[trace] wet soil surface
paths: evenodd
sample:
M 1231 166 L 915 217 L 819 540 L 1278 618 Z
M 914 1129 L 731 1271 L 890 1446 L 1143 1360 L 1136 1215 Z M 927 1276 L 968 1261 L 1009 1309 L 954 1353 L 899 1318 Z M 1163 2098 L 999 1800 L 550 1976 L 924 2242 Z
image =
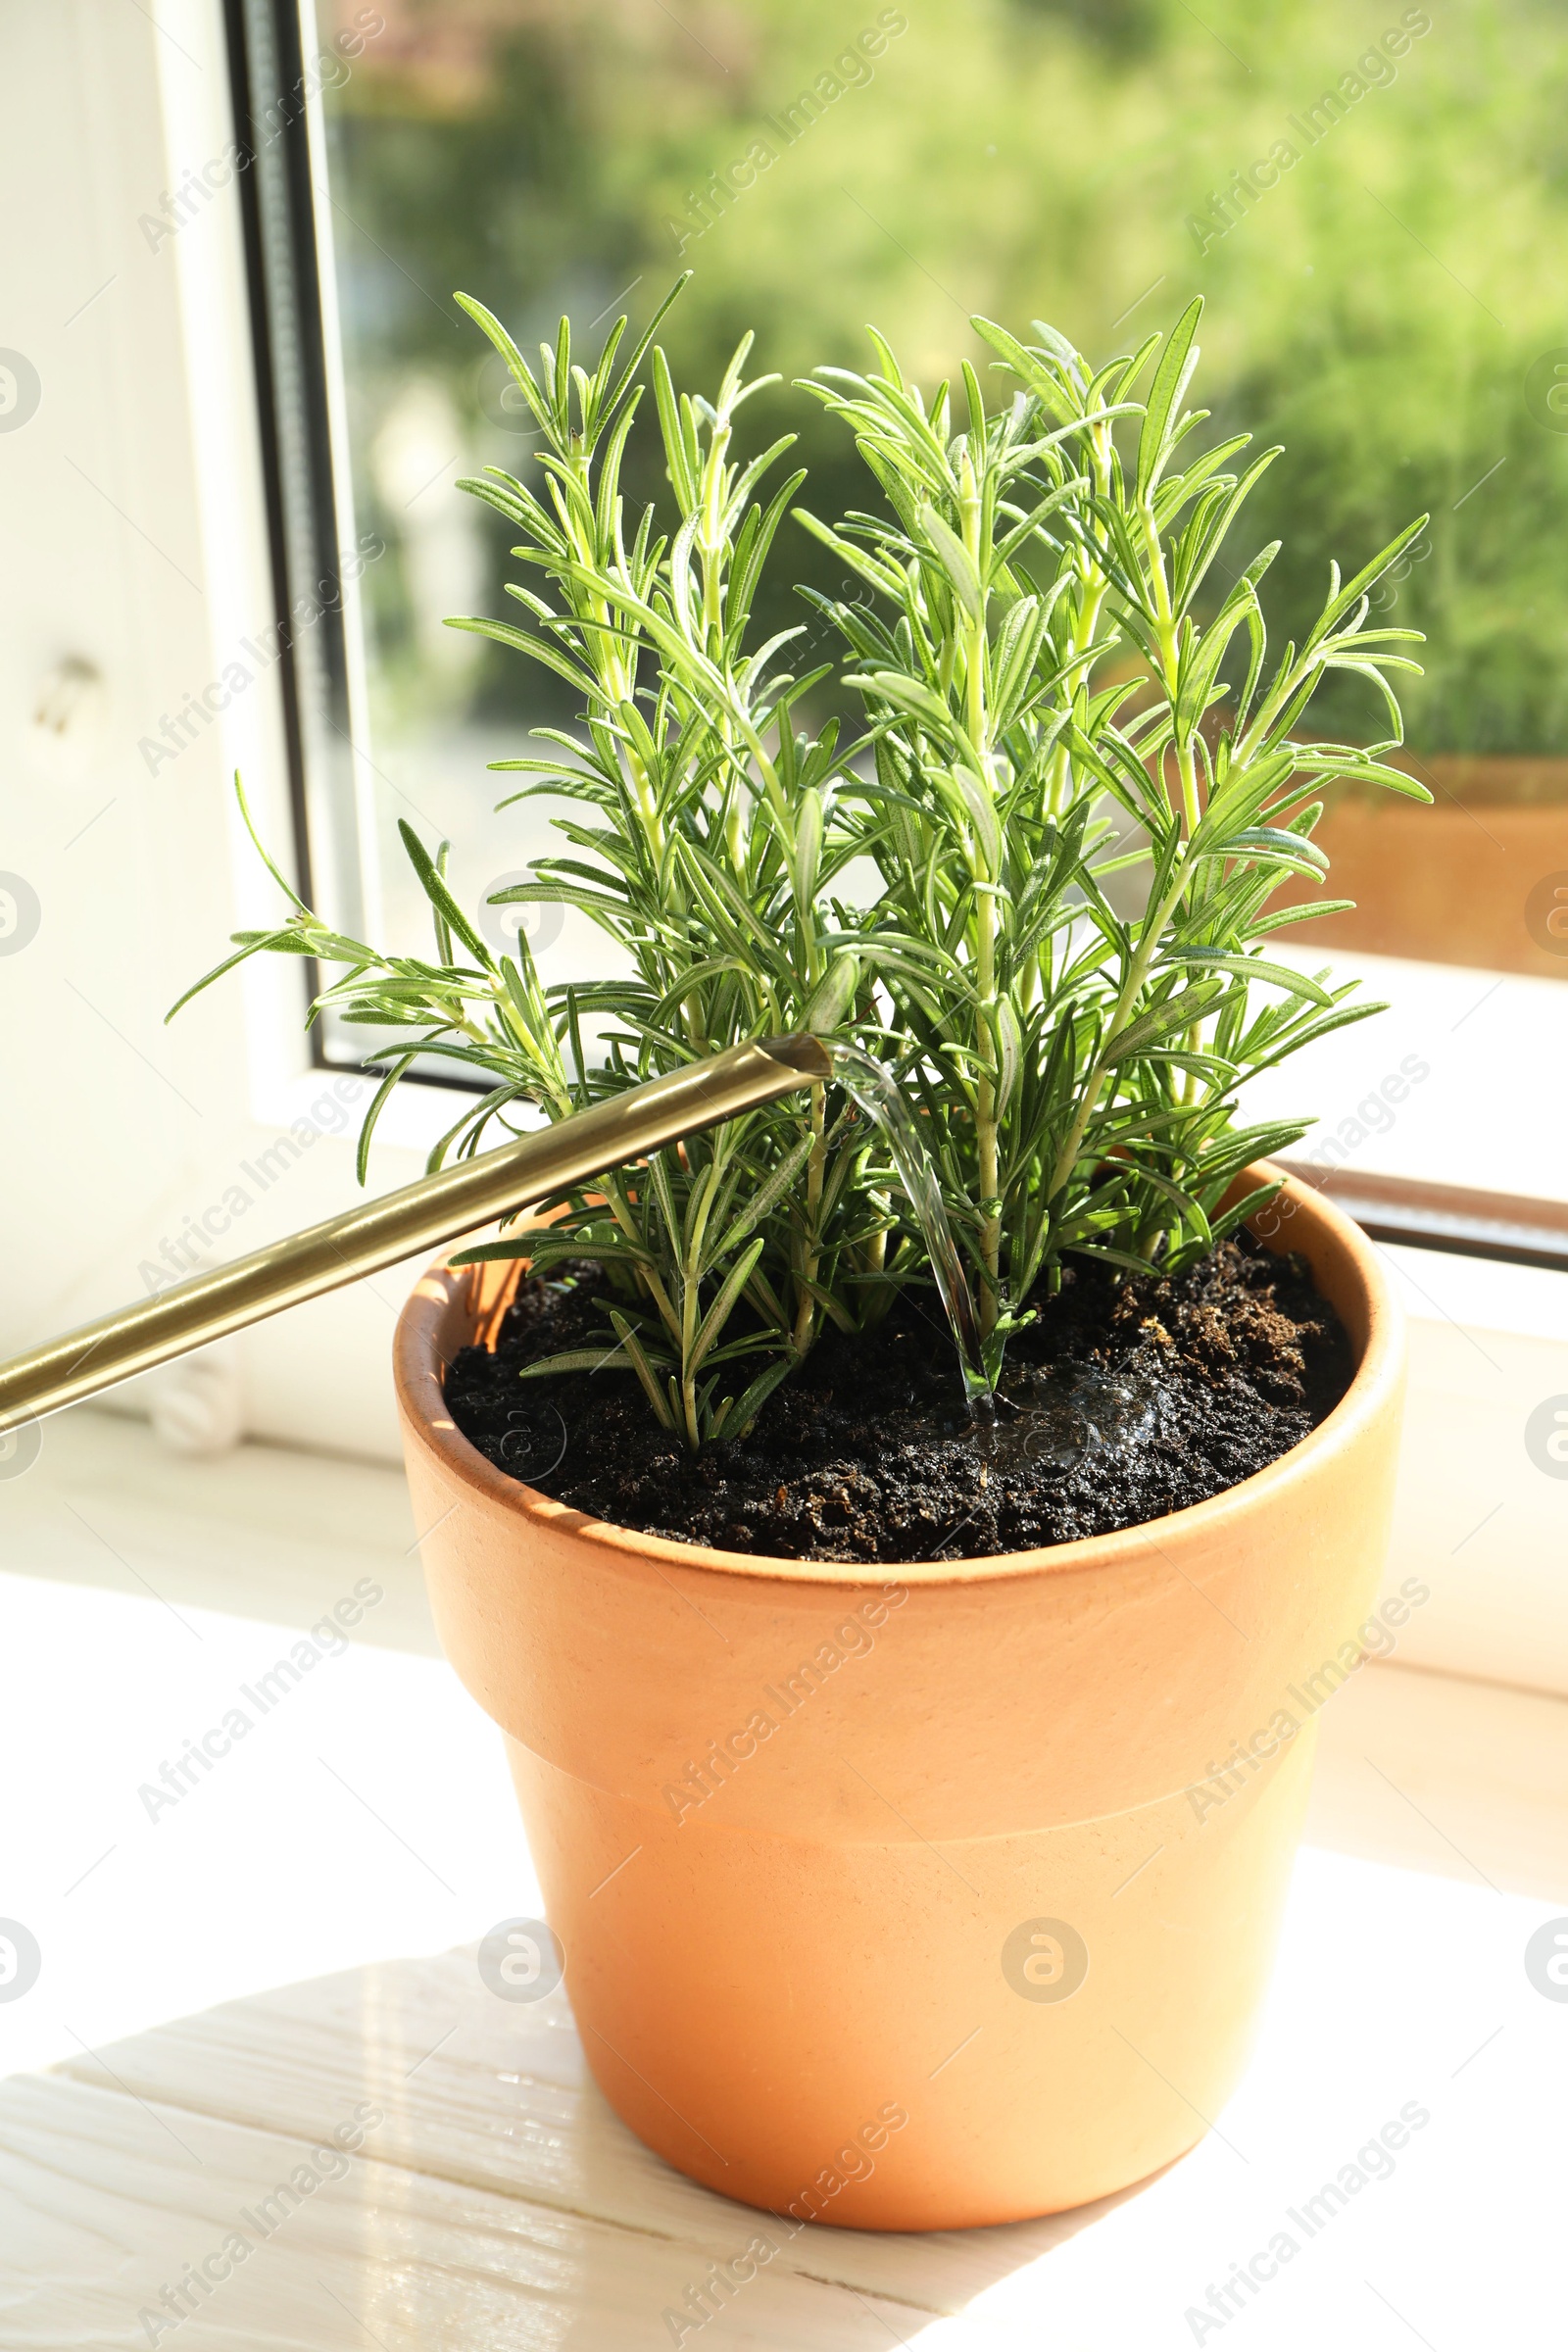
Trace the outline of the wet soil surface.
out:
M 964 1412 L 955 1352 L 933 1293 L 906 1294 L 872 1339 L 851 1341 L 832 1331 L 763 1407 L 750 1436 L 694 1456 L 656 1424 L 641 1387 L 628 1371 L 516 1380 L 522 1365 L 599 1341 L 607 1326 L 598 1272 L 525 1284 L 506 1317 L 495 1352 L 472 1347 L 456 1357 L 444 1390 L 456 1425 L 492 1462 L 549 1495 L 601 1519 L 683 1542 L 775 1557 L 886 1564 L 988 1556 L 1100 1535 L 1192 1505 L 1253 1474 L 1297 1445 L 1341 1399 L 1354 1371 L 1348 1337 L 1298 1255 L 1271 1255 L 1243 1235 L 1175 1280 L 1125 1276 L 1084 1261 L 1009 1344 L 997 1430 L 980 1434 Z

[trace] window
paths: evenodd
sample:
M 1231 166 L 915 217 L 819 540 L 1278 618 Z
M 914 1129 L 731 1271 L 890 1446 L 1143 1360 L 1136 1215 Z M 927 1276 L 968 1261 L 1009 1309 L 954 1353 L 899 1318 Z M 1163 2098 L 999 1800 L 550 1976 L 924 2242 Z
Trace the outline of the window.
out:
M 1189 11 L 1176 0 L 1015 0 L 842 14 L 771 0 L 741 11 L 550 0 L 408 0 L 246 1 L 232 10 L 242 104 L 258 127 L 253 264 L 267 330 L 280 546 L 290 598 L 362 572 L 296 640 L 294 701 L 303 860 L 324 906 L 346 918 L 373 907 L 411 945 L 423 919 L 395 836 L 398 817 L 452 843 L 459 890 L 473 906 L 548 843 L 548 807 L 533 802 L 496 820 L 485 760 L 516 754 L 530 725 L 571 719 L 535 664 L 442 624 L 449 613 L 505 611 L 506 529 L 453 485 L 486 464 L 526 471 L 530 438 L 505 370 L 451 300 L 474 292 L 530 344 L 564 312 L 594 348 L 621 308 L 643 318 L 682 268 L 695 271 L 665 336 L 684 381 L 712 382 L 746 325 L 782 382 L 750 412 L 756 435 L 798 431 L 811 498 L 834 510 L 854 466 L 841 431 L 789 384 L 819 359 L 859 365 L 875 318 L 923 380 L 984 356 L 966 316 L 1050 317 L 1094 353 L 1121 348 L 1205 295 L 1203 391 L 1218 430 L 1240 416 L 1286 451 L 1252 499 L 1250 542 L 1285 541 L 1270 586 L 1273 630 L 1293 634 L 1332 557 L 1356 565 L 1420 510 L 1433 519 L 1378 601 L 1387 623 L 1426 630 L 1426 675 L 1408 681 L 1408 766 L 1435 794 L 1433 809 L 1385 796 L 1332 806 L 1320 833 L 1354 910 L 1298 934 L 1292 954 L 1360 978 L 1395 1010 L 1280 1074 L 1267 1106 L 1317 1103 L 1324 1117 L 1299 1159 L 1388 1236 L 1568 1266 L 1568 1217 L 1554 1205 L 1568 1135 L 1539 1077 L 1562 1058 L 1568 972 L 1568 616 L 1559 559 L 1568 519 L 1568 356 L 1539 255 L 1557 246 L 1565 198 L 1548 170 L 1566 30 L 1542 0 L 1450 17 L 1414 7 Z M 582 917 L 529 908 L 548 978 L 591 970 L 601 951 Z M 1307 723 L 1371 739 L 1379 708 L 1349 680 L 1314 704 Z M 825 556 L 802 535 L 790 557 L 826 587 Z M 661 495 L 646 454 L 632 493 Z
M 1431 630 L 1432 678 L 1411 700 L 1413 755 L 1457 790 L 1446 760 L 1485 760 L 1554 827 L 1553 600 L 1568 437 L 1557 430 L 1549 269 L 1559 201 L 1541 123 L 1563 62 L 1556 21 L 1520 0 L 1412 37 L 1392 84 L 1358 66 L 1370 36 L 1339 10 L 1200 10 L 1236 58 L 1179 6 L 935 8 L 893 28 L 761 0 L 745 10 L 505 0 L 332 13 L 208 0 L 170 27 L 125 9 L 82 49 L 68 11 L 17 15 L 15 185 L 55 188 L 27 245 L 15 342 L 39 371 L 42 404 L 5 438 L 16 759 L 4 862 L 37 893 L 41 927 L 6 959 L 16 1152 L 3 1174 L 6 1352 L 115 1307 L 190 1264 L 241 1253 L 355 1200 L 351 1111 L 304 1059 L 300 972 L 257 965 L 164 1028 L 165 1008 L 273 898 L 231 819 L 226 778 L 240 765 L 270 840 L 287 847 L 293 775 L 302 870 L 333 912 L 425 936 L 402 885 L 395 813 L 454 840 L 467 903 L 544 844 L 537 808 L 494 820 L 484 762 L 553 716 L 528 668 L 437 630 L 448 610 L 501 611 L 506 550 L 451 481 L 528 447 L 445 291 L 466 285 L 532 336 L 565 306 L 586 337 L 696 267 L 668 335 L 680 370 L 709 380 L 749 322 L 785 377 L 820 355 L 853 362 L 875 316 L 926 369 L 952 364 L 969 308 L 1054 315 L 1103 349 L 1203 286 L 1213 390 L 1288 442 L 1257 529 L 1356 556 L 1413 508 L 1438 517 L 1393 607 Z M 1561 1469 L 1527 1448 L 1535 1415 L 1568 1396 L 1561 1273 L 1565 1160 L 1559 964 L 1466 963 L 1448 916 L 1421 940 L 1337 942 L 1396 1007 L 1279 1090 L 1327 1113 L 1314 1139 L 1389 1234 L 1448 1218 L 1441 1238 L 1527 1262 L 1395 1250 L 1416 1330 L 1405 1488 L 1392 1574 L 1442 1572 L 1406 1655 L 1568 1688 Z M 385 1349 L 401 1288 L 391 1276 L 257 1327 L 237 1342 L 246 1430 L 287 1442 L 395 1455 Z M 1188 217 L 1351 68 L 1367 87 L 1200 255 Z M 411 1182 L 452 1103 L 416 1087 L 377 1139 L 370 1190 Z M 385 422 L 414 380 L 460 424 L 420 474 Z M 1471 794 L 1464 804 L 1523 863 L 1514 911 L 1568 859 Z M 842 453 L 810 407 L 779 391 L 772 415 L 802 430 L 822 505 L 840 495 Z M 1356 887 L 1420 884 L 1444 800 Z M 234 137 L 223 35 L 258 169 L 214 169 Z M 597 951 L 564 930 L 545 951 L 549 970 Z M 779 150 L 747 185 L 735 166 L 760 138 Z M 473 537 L 418 541 L 424 509 Z M 84 1102 L 115 1161 L 80 1149 Z M 245 645 L 249 678 L 224 704 L 221 680 Z M 284 1181 L 255 1183 L 286 1134 Z

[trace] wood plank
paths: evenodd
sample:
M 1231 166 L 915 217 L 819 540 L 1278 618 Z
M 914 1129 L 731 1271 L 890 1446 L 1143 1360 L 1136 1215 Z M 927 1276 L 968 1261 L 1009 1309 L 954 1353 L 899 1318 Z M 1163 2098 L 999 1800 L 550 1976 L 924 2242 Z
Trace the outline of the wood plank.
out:
M 393 2161 L 496 2194 L 517 2196 L 565 2212 L 587 2210 L 619 2226 L 691 2241 L 721 2261 L 741 2251 L 759 2225 L 753 2209 L 713 2194 L 668 2168 L 618 2122 L 591 2081 L 564 1993 L 532 2005 L 501 2002 L 481 1984 L 471 1951 L 380 1964 L 229 2004 L 116 2045 L 104 2064 L 84 2055 L 60 2070 L 80 2082 L 107 2087 L 116 2079 L 148 2101 L 297 2135 L 320 2134 L 365 2099 L 386 2113 L 376 2145 Z M 1115 2200 L 1063 2216 L 1001 2229 L 900 2236 L 775 2223 L 776 2267 L 834 2278 L 866 2292 L 886 2292 L 931 2311 L 960 2311 L 973 2296 L 1088 2226 Z
M 1562 2013 L 1527 1981 L 1522 1956 L 1543 1908 L 1494 1887 L 1307 1849 L 1299 1862 L 1284 1944 L 1251 2073 L 1190 2158 L 1117 2200 L 1015 2229 L 896 2237 L 810 2228 L 778 2247 L 773 2273 L 828 2280 L 952 2326 L 955 2343 L 1010 2343 L 1012 2329 L 1066 2328 L 1065 2342 L 1135 2347 L 1201 2340 L 1207 2288 L 1269 2242 L 1298 2209 L 1413 2106 L 1425 2120 L 1406 2132 L 1397 2162 L 1363 2158 L 1366 2196 L 1270 2306 L 1277 2345 L 1321 2342 L 1336 2294 L 1367 2303 L 1367 2276 L 1445 2352 L 1426 2322 L 1451 2303 L 1480 2329 L 1495 2308 L 1534 2310 L 1553 2279 L 1550 2211 L 1568 2185 L 1552 2106 L 1568 2095 Z M 366 2098 L 386 2112 L 376 2147 L 395 2168 L 444 2180 L 456 2190 L 594 2218 L 632 2236 L 698 2247 L 705 2263 L 738 2255 L 758 2227 L 757 2217 L 672 2174 L 620 2128 L 585 2078 L 580 2050 L 560 1995 L 530 2008 L 496 2002 L 464 1953 L 378 1966 L 248 2000 L 133 2039 L 66 2071 L 81 2088 L 114 2081 L 167 2114 L 227 2118 L 294 2139 L 318 2138 Z M 1494 2253 L 1509 2248 L 1500 2283 Z
M 405 2169 L 372 2151 L 381 2132 L 368 2132 L 364 2154 L 313 2156 L 313 2143 L 56 2079 L 21 2077 L 0 2092 L 0 2332 L 9 2352 L 121 2352 L 130 2344 L 177 2344 L 182 2352 L 637 2352 L 673 2341 L 665 2311 L 680 2311 L 707 2274 L 700 2247 Z M 865 2352 L 905 2336 L 915 2314 L 769 2264 L 737 2289 L 725 2323 L 725 2341 L 766 2352 Z M 213 2283 L 201 2290 L 186 2280 L 206 2263 Z
M 1521 1964 L 1542 1907 L 1484 1886 L 1306 1850 L 1298 1869 L 1284 1951 L 1250 2076 L 1194 2155 L 1132 2194 L 1053 2223 L 950 2236 L 876 2237 L 814 2228 L 789 2243 L 701 2333 L 718 2348 L 919 2343 L 920 2352 L 1164 2352 L 1210 2339 L 1264 2301 L 1270 2352 L 1385 2352 L 1411 2330 L 1440 2352 L 1474 2342 L 1541 2341 L 1558 2292 L 1556 2251 L 1568 2171 L 1555 2119 L 1568 2095 L 1562 2006 L 1541 1998 Z M 17 2079 L 0 2095 L 0 2334 L 18 2352 L 130 2344 L 139 2298 L 221 2239 L 215 2226 L 253 2201 L 369 2098 L 386 2109 L 349 2181 L 314 2194 L 257 2253 L 258 2269 L 181 2326 L 182 2345 L 337 2348 L 360 2339 L 323 2315 L 323 2281 L 386 2352 L 420 2346 L 625 2348 L 678 2340 L 665 2315 L 770 2224 L 671 2175 L 636 2145 L 591 2092 L 564 2010 L 494 2003 L 463 1955 L 376 1967 L 255 1999 L 141 2036 L 49 2078 Z

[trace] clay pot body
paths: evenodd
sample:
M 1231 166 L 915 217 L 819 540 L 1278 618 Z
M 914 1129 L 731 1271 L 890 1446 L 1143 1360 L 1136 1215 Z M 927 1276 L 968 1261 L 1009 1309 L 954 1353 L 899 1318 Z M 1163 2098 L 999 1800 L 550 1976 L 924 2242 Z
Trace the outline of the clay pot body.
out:
M 1350 910 L 1323 918 L 1313 934 L 1313 946 L 1446 962 L 1563 981 L 1568 969 L 1568 760 L 1550 757 L 1400 753 L 1393 759 L 1438 795 L 1432 808 L 1384 792 L 1336 792 L 1313 838 L 1332 862 L 1334 896 L 1354 902 Z M 1278 906 L 1309 902 L 1322 895 L 1322 882 L 1291 880 L 1279 893 Z
M 992 2224 L 1074 2206 L 1142 2179 L 1195 2143 L 1239 2080 L 1269 1966 L 1309 1781 L 1317 1708 L 1352 1668 L 1386 1550 L 1402 1386 L 1402 1332 L 1374 1254 L 1353 1224 L 1295 1181 L 1265 1217 L 1270 1247 L 1302 1250 L 1351 1336 L 1359 1369 L 1341 1406 L 1293 1452 L 1220 1496 L 1142 1528 L 1024 1554 L 875 1571 L 709 1551 L 593 1522 L 496 1470 L 450 1424 L 439 1382 L 456 1349 L 493 1330 L 513 1268 L 434 1269 L 418 1286 L 398 1327 L 397 1378 L 414 1503 L 440 1638 L 471 1693 L 502 1728 L 588 2062 L 615 2111 L 664 2159 L 718 2191 L 798 2219 L 898 2230 Z

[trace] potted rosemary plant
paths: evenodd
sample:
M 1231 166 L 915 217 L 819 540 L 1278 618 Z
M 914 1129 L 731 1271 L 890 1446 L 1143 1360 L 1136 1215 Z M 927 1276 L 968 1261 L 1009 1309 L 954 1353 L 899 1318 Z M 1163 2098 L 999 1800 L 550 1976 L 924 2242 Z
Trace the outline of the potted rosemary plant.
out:
M 227 959 L 279 951 L 342 968 L 318 1001 L 392 1039 L 364 1135 L 415 1060 L 435 1054 L 481 1081 L 435 1161 L 756 1036 L 813 1031 L 843 1077 L 603 1177 L 426 1277 L 401 1321 L 396 1364 L 415 1502 L 443 1641 L 508 1742 L 577 2020 L 606 2095 L 653 2147 L 711 2186 L 793 2217 L 895 2229 L 993 2222 L 1077 2203 L 1143 2177 L 1193 2142 L 1242 2065 L 1308 1781 L 1314 1690 L 1354 1666 L 1386 1539 L 1402 1365 L 1396 1318 L 1371 1253 L 1335 1210 L 1265 1164 L 1303 1123 L 1239 1123 L 1245 1081 L 1369 1007 L 1269 949 L 1273 932 L 1339 905 L 1271 906 L 1281 885 L 1325 870 L 1312 837 L 1325 787 L 1347 781 L 1428 797 L 1392 764 L 1403 630 L 1367 627 L 1368 594 L 1421 524 L 1330 592 L 1305 643 L 1269 649 L 1258 593 L 1274 548 L 1236 564 L 1227 536 L 1264 466 L 1186 408 L 1199 312 L 1099 369 L 1044 325 L 1027 342 L 979 319 L 1003 390 L 918 391 L 880 339 L 870 375 L 824 369 L 810 385 L 859 444 L 867 509 L 828 522 L 802 509 L 786 442 L 741 454 L 749 336 L 710 399 L 677 392 L 654 332 L 574 367 L 566 324 L 532 368 L 494 317 L 467 300 L 539 425 L 540 477 L 468 482 L 516 531 L 515 617 L 458 620 L 556 672 L 579 715 L 502 766 L 569 803 L 561 854 L 506 895 L 579 907 L 615 950 L 603 981 L 549 987 L 526 948 L 497 956 L 448 881 L 446 851 L 403 835 L 434 914 L 434 957 L 389 955 L 333 931 L 301 903 Z M 763 643 L 752 612 L 791 513 L 843 564 L 846 589 Z M 1322 677 L 1359 671 L 1385 698 L 1389 739 L 1368 749 L 1295 733 Z M 627 514 L 618 481 L 647 360 L 674 512 Z M 969 1362 L 967 1395 L 941 1303 L 954 1297 Z

